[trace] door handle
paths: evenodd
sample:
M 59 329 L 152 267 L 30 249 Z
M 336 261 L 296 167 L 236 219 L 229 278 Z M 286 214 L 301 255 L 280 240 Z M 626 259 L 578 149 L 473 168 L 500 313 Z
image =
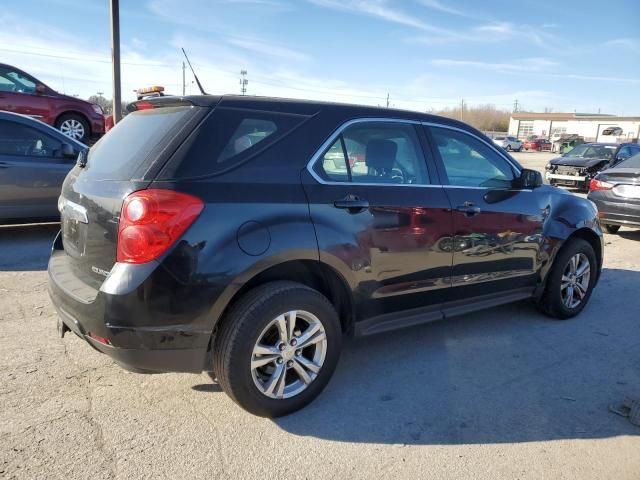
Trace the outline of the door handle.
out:
M 474 216 L 480 213 L 481 209 L 474 204 L 473 202 L 467 201 L 464 204 L 456 207 L 456 210 L 462 212 L 467 216 L 469 217 Z
M 336 208 L 345 209 L 349 210 L 350 213 L 356 213 L 365 209 L 369 208 L 369 203 L 367 200 L 361 199 L 358 196 L 349 194 L 344 199 L 334 201 L 334 205 Z

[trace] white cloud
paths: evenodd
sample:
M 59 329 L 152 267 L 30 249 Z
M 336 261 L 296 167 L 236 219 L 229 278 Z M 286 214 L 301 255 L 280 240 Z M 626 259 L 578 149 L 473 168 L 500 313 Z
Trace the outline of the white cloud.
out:
M 252 52 L 255 53 L 285 60 L 296 61 L 306 61 L 310 58 L 305 54 L 283 46 L 272 44 L 260 39 L 237 37 L 231 37 L 226 39 L 228 43 Z
M 618 38 L 616 39 L 612 39 L 604 42 L 603 46 L 612 47 L 640 48 L 640 40 L 633 38 Z
M 427 7 L 441 12 L 459 16 L 468 17 L 474 17 L 475 15 L 470 14 L 459 9 L 454 8 L 448 5 L 444 4 L 439 0 L 418 0 L 421 4 Z
M 500 62 L 490 62 L 467 60 L 445 59 L 435 59 L 431 61 L 432 65 L 455 67 L 467 67 L 485 69 L 503 72 L 537 72 L 547 70 L 558 65 L 557 62 L 544 58 L 533 57 L 535 58 L 522 58 L 514 60 L 512 63 Z

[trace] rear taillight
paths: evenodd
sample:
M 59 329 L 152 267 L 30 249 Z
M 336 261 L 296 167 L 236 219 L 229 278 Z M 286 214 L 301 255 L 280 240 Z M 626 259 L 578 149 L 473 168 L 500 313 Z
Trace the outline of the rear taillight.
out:
M 600 190 L 608 190 L 612 189 L 615 185 L 611 183 L 604 181 L 596 179 L 592 179 L 590 182 L 589 190 L 591 191 Z
M 132 193 L 125 200 L 123 204 L 119 224 L 117 246 L 117 261 L 127 263 L 144 263 L 157 258 L 165 252 L 181 236 L 200 214 L 204 206 L 203 202 L 198 198 L 190 195 L 169 190 L 149 189 Z

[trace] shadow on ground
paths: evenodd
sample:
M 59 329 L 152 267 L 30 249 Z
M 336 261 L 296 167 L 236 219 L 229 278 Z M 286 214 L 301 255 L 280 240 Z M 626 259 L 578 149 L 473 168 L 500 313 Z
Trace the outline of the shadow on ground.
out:
M 603 438 L 621 435 L 640 435 L 640 429 L 608 411 L 608 406 L 629 396 L 640 399 L 640 323 L 637 316 L 640 309 L 640 272 L 606 269 L 589 305 L 579 317 L 568 321 L 556 321 L 539 314 L 528 301 L 419 327 L 352 341 L 347 344 L 334 378 L 320 398 L 304 410 L 274 421 L 283 429 L 294 434 L 346 442 L 397 444 L 467 444 L 545 441 L 549 440 Z
M 0 271 L 35 271 L 46 270 L 51 250 L 51 246 L 56 235 L 60 228 L 59 224 L 49 225 L 39 225 L 16 226 L 0 226 Z

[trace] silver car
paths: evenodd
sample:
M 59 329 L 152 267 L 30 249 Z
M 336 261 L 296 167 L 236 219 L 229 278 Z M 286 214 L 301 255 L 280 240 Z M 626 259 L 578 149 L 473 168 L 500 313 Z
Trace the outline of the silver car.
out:
M 515 137 L 511 136 L 497 136 L 493 138 L 493 141 L 496 145 L 501 147 L 508 151 L 521 151 L 523 147 L 523 142 Z

